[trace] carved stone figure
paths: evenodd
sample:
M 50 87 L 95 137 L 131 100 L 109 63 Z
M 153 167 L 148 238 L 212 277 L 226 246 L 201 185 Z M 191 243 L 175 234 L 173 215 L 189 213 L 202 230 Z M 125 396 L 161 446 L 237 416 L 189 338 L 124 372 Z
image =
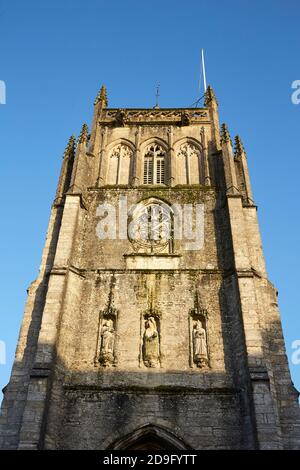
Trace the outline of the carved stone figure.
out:
M 121 109 L 119 109 L 116 114 L 115 119 L 115 125 L 118 127 L 124 127 L 127 121 L 128 117 L 127 113 L 125 110 Z
M 103 321 L 101 333 L 101 343 L 100 356 L 99 361 L 103 364 L 101 365 L 107 366 L 113 363 L 114 357 L 113 355 L 114 349 L 115 332 L 114 327 L 113 320 L 107 319 Z
M 147 318 L 145 322 L 145 328 L 143 340 L 143 354 L 144 364 L 148 367 L 157 367 L 159 363 L 159 335 L 155 318 L 151 316 L 151 317 Z
M 206 332 L 202 325 L 201 321 L 197 320 L 196 324 L 193 330 L 193 353 L 194 357 L 193 357 L 195 364 L 199 367 L 205 367 L 208 363 L 207 345 Z
M 186 126 L 190 125 L 190 117 L 189 113 L 185 112 L 184 111 L 181 115 L 181 122 L 182 126 Z

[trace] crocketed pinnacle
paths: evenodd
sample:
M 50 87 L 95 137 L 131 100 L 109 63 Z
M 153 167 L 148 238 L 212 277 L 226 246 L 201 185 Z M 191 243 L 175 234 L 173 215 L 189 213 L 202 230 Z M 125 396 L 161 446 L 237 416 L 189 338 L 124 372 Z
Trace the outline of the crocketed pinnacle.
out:
M 69 139 L 68 143 L 64 152 L 64 157 L 69 155 L 75 152 L 75 145 L 76 139 L 74 135 L 72 135 Z
M 95 100 L 94 105 L 98 104 L 100 102 L 102 103 L 102 107 L 104 108 L 107 107 L 108 104 L 107 95 L 106 87 L 103 85 L 100 90 Z
M 79 136 L 78 142 L 80 143 L 84 143 L 88 141 L 89 135 L 88 125 L 86 124 L 87 123 L 83 124 L 80 135 Z
M 235 152 L 234 152 L 236 156 L 243 154 L 241 153 L 245 153 L 244 147 L 242 142 L 240 136 L 236 136 L 235 139 Z
M 221 143 L 226 142 L 231 142 L 231 140 L 227 125 L 224 122 L 221 127 Z
M 217 102 L 215 94 L 211 86 L 209 85 L 205 93 L 204 105 L 207 106 L 213 100 L 215 100 Z

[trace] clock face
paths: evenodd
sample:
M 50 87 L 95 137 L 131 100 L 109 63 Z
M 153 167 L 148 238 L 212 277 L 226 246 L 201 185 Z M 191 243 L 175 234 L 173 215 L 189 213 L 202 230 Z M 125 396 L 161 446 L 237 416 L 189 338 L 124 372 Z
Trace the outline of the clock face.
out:
M 128 228 L 128 236 L 137 252 L 143 250 L 147 253 L 153 253 L 162 251 L 167 248 L 172 237 L 172 213 L 170 208 L 165 204 L 160 204 L 153 202 L 149 202 L 146 204 L 140 204 L 135 208 L 131 217 L 130 218 Z

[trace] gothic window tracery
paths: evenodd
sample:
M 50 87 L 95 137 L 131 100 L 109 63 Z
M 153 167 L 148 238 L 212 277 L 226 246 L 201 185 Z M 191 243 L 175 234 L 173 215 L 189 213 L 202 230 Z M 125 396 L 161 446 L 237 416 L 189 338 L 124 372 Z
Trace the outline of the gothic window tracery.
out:
M 177 154 L 179 170 L 178 173 L 180 179 L 179 183 L 184 184 L 200 184 L 200 170 L 199 172 L 200 164 L 200 152 L 196 145 L 195 145 L 190 142 L 186 142 L 181 145 Z
M 164 252 L 168 253 L 173 252 L 174 215 L 171 208 L 166 204 L 151 197 L 149 200 L 142 202 L 136 206 L 134 210 L 130 215 L 128 229 L 128 236 L 133 245 L 134 249 L 138 252 L 151 253 Z
M 126 144 L 121 143 L 115 146 L 114 146 L 110 153 L 109 158 L 109 169 L 108 176 L 107 180 L 108 184 L 129 184 L 130 163 L 133 153 L 132 149 Z

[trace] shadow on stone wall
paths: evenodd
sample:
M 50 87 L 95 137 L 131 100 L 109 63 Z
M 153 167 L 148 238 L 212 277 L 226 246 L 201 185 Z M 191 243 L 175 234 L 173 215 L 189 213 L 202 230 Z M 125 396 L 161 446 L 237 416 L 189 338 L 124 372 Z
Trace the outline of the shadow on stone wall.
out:
M 49 274 L 53 265 L 62 217 L 63 210 L 63 206 L 57 206 L 51 228 L 53 229 L 48 252 L 43 266 L 38 277 L 27 290 L 28 294 L 28 298 L 26 303 L 25 312 L 19 336 L 18 345 L 23 348 L 22 357 L 22 361 L 15 360 L 13 366 L 9 384 L 3 390 L 3 400 L 1 404 L 0 425 L 0 448 L 2 448 L 5 441 L 9 447 L 14 448 L 17 446 L 21 426 L 21 422 L 25 407 L 27 396 L 30 374 L 32 369 L 37 348 L 37 344 L 47 292 L 49 279 Z M 35 298 L 32 305 L 31 298 Z M 24 347 L 22 342 L 26 340 Z M 16 357 L 19 353 L 17 348 Z

